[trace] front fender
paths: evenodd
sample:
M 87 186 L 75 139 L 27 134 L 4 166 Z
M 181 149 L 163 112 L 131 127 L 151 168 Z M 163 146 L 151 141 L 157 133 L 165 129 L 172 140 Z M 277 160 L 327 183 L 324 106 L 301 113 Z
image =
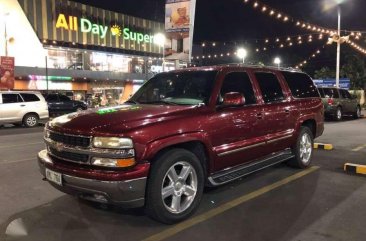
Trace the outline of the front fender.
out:
M 142 155 L 140 160 L 145 160 L 149 161 L 153 159 L 160 151 L 166 148 L 176 145 L 183 144 L 188 142 L 197 141 L 203 144 L 206 150 L 208 157 L 208 164 L 211 170 L 213 168 L 214 160 L 212 149 L 212 144 L 209 138 L 207 133 L 203 132 L 191 132 L 189 133 L 181 133 L 174 135 L 155 140 L 148 143 L 145 147 Z

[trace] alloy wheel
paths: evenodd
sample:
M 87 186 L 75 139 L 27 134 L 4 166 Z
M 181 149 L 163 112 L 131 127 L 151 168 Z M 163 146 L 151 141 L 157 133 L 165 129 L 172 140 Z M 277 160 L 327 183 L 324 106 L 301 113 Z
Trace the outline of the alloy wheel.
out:
M 37 124 L 37 120 L 36 117 L 32 116 L 29 116 L 26 120 L 27 125 L 32 127 L 36 125 Z
M 161 194 L 162 199 L 165 207 L 168 211 L 175 214 L 179 214 L 183 212 L 189 208 L 193 202 L 197 193 L 197 175 L 195 170 L 193 166 L 187 162 L 181 161 L 182 162 L 175 163 L 166 173 L 162 183 Z
M 300 158 L 303 163 L 306 164 L 310 161 L 312 152 L 312 143 L 311 138 L 308 133 L 304 133 L 301 138 L 300 143 Z

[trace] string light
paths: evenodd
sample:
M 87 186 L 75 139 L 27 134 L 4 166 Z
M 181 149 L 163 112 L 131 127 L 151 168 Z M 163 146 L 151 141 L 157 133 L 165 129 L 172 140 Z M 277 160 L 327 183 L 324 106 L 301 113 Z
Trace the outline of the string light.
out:
M 296 69 L 298 69 L 302 67 L 303 67 L 308 64 L 310 60 L 315 58 L 321 53 L 320 49 L 318 49 L 310 55 L 310 57 L 302 61 L 295 66 Z M 323 48 L 326 46 L 324 45 L 321 47 Z

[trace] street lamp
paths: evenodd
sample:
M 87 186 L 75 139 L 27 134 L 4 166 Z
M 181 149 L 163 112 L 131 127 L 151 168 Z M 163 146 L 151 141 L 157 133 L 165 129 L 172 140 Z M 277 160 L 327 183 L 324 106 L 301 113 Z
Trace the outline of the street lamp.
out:
M 278 67 L 278 70 L 280 68 L 281 60 L 279 57 L 276 57 L 274 60 L 274 65 L 275 63 Z
M 242 58 L 243 63 L 245 63 L 245 59 L 247 56 L 247 50 L 243 48 L 239 48 L 237 51 L 237 55 L 241 60 Z
M 162 52 L 163 56 L 162 61 L 162 71 L 164 72 L 165 53 L 165 48 L 164 50 L 166 39 L 165 35 L 161 33 L 158 33 L 154 35 L 154 43 L 160 47 L 162 47 Z

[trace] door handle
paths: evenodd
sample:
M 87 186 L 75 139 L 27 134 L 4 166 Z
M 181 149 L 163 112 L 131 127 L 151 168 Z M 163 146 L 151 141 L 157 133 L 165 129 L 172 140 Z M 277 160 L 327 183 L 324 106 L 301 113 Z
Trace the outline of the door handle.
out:
M 284 110 L 287 115 L 290 114 L 290 109 L 289 108 L 285 108 Z
M 263 114 L 261 113 L 257 113 L 256 115 L 257 119 L 263 119 Z
M 23 104 L 19 106 L 24 107 L 27 105 Z

